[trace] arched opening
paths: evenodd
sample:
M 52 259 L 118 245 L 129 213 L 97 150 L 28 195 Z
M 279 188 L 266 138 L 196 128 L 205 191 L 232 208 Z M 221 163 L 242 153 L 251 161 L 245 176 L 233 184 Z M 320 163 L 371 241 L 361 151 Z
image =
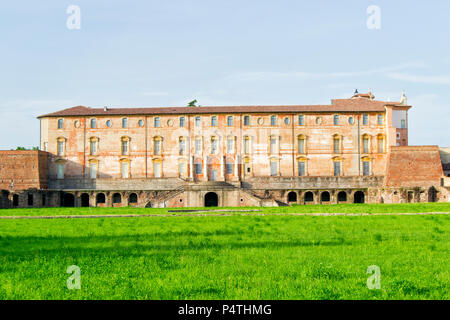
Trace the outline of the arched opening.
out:
M 338 194 L 338 202 L 346 202 L 347 200 L 347 193 L 344 191 L 340 191 Z
M 309 191 L 305 193 L 304 197 L 304 201 L 305 203 L 309 203 L 314 201 L 314 196 L 312 192 Z
M 330 193 L 327 191 L 325 191 L 321 193 L 321 202 L 330 202 Z
M 212 192 L 208 192 L 205 196 L 205 202 L 204 200 L 205 207 L 217 207 L 218 205 L 218 196 L 216 193 Z
M 436 202 L 437 198 L 437 191 L 433 186 L 429 188 L 428 193 L 428 202 Z
M 106 200 L 105 194 L 104 193 L 100 193 L 96 195 L 96 202 L 97 206 L 99 204 L 105 204 Z
M 297 202 L 297 193 L 293 191 L 292 191 L 288 193 L 288 202 Z
M 15 194 L 13 196 L 13 206 L 15 207 L 19 206 L 19 195 Z
M 365 196 L 363 192 L 361 191 L 357 191 L 356 193 L 355 191 L 354 198 L 354 203 L 365 203 Z
M 81 206 L 84 207 L 89 207 L 90 205 L 89 201 L 90 199 L 89 194 L 85 193 L 84 192 L 81 196 Z
M 120 204 L 122 202 L 121 198 L 121 194 L 117 193 L 114 193 L 112 199 L 113 204 Z
M 152 203 L 150 202 L 148 202 L 145 207 L 146 208 L 152 208 Z
M 129 203 L 132 204 L 130 203 L 134 204 L 138 202 L 138 198 L 136 193 L 131 193 L 129 196 Z
M 75 198 L 73 194 L 69 193 L 64 193 L 63 198 L 63 206 L 66 207 L 74 207 L 75 205 Z

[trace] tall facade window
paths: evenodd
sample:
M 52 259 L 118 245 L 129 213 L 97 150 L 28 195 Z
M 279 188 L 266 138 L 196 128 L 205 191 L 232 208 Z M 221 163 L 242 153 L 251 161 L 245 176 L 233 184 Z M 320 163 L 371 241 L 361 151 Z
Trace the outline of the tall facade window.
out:
M 127 161 L 121 161 L 121 176 L 124 180 L 125 179 L 129 178 L 129 162 Z
M 298 176 L 305 176 L 306 174 L 306 161 L 302 160 L 301 160 L 299 161 L 298 162 Z
M 64 179 L 64 163 L 59 162 L 58 164 L 57 162 L 57 179 Z
M 361 152 L 365 153 L 369 153 L 370 149 L 369 151 L 369 138 L 366 134 L 364 137 L 363 135 L 363 151 Z
M 97 125 L 96 120 L 97 119 L 93 118 L 91 120 L 91 128 L 93 129 L 97 128 Z
M 160 117 L 155 117 L 154 120 L 154 126 L 155 128 L 160 127 Z
M 90 155 L 95 155 L 97 154 L 98 144 L 98 139 L 96 138 L 91 138 L 90 143 Z
M 304 115 L 299 115 L 298 118 L 298 125 L 302 126 L 305 125 L 305 119 Z
M 382 136 L 378 136 L 378 153 L 384 153 L 384 149 L 385 149 L 384 145 L 385 145 L 384 141 L 384 137 Z
M 277 152 L 277 141 L 276 137 L 272 136 L 270 138 L 270 154 L 276 154 Z
M 334 125 L 339 125 L 339 115 L 334 115 L 333 121 L 334 123 Z
M 202 151 L 202 141 L 200 137 L 196 137 L 198 138 L 195 138 L 195 152 L 196 154 L 200 154 Z
M 154 161 L 153 165 L 154 177 L 157 178 L 161 178 L 162 176 L 162 162 L 160 161 Z
M 382 114 L 378 114 L 380 115 L 377 115 L 377 124 L 379 125 L 383 125 L 384 121 L 384 118 Z
M 217 116 L 212 116 L 211 119 L 211 125 L 212 127 L 216 127 L 217 125 L 218 120 Z
M 277 117 L 276 115 L 272 115 L 271 118 L 271 126 L 276 126 L 277 124 Z
M 128 128 L 128 119 L 126 118 L 122 118 L 122 128 Z
M 369 176 L 370 174 L 370 161 L 366 160 L 364 160 L 363 163 L 363 175 L 365 176 Z
M 145 126 L 144 125 L 144 120 L 140 119 L 138 122 L 138 126 L 141 127 Z
M 198 175 L 202 174 L 202 165 L 201 161 L 196 161 L 194 165 L 195 170 L 195 174 Z
M 179 175 L 182 176 L 186 176 L 186 162 L 182 161 L 180 162 L 179 163 Z
M 57 140 L 57 155 L 60 156 L 64 156 L 65 152 L 65 140 L 61 138 Z
M 304 135 L 299 135 L 298 138 L 298 153 L 300 154 L 304 154 L 305 152 L 305 142 L 306 140 Z
M 250 117 L 249 115 L 245 115 L 244 118 L 244 124 L 245 126 L 249 126 L 250 124 Z
M 211 140 L 211 154 L 216 154 L 218 150 L 218 141 L 217 137 L 212 137 Z
M 58 119 L 58 124 L 57 122 L 58 126 L 57 124 L 58 129 L 63 129 L 63 119 Z
M 179 140 L 179 153 L 180 155 L 184 155 L 185 154 L 186 146 L 186 139 L 184 137 L 180 137 Z
M 341 176 L 341 161 L 335 161 L 333 162 L 334 166 L 334 176 Z
M 155 137 L 154 140 L 154 149 L 153 151 L 154 155 L 161 155 L 161 153 L 162 139 L 159 137 Z
M 185 125 L 185 117 L 180 117 L 179 120 L 179 125 L 180 127 L 184 127 Z
M 340 153 L 341 151 L 341 140 L 339 136 L 337 135 L 336 134 L 333 138 L 333 152 L 336 153 Z
M 124 155 L 128 155 L 129 151 L 129 140 L 125 138 L 122 138 L 121 145 L 121 154 Z
M 195 125 L 196 127 L 200 127 L 201 125 L 201 118 L 200 116 L 196 116 L 195 119 Z
M 401 127 L 402 129 L 406 128 L 406 121 L 407 120 L 403 119 L 401 121 Z
M 226 174 L 228 175 L 232 175 L 233 173 L 233 164 L 232 162 L 228 162 L 227 160 L 226 167 Z
M 368 114 L 364 114 L 363 117 L 363 125 L 368 125 L 369 123 L 369 118 Z
M 90 179 L 96 179 L 97 177 L 97 166 L 98 166 L 97 162 L 93 162 L 93 161 L 89 163 L 89 171 Z
M 233 126 L 233 116 L 227 116 L 227 126 Z
M 250 154 L 250 137 L 246 136 L 244 138 L 244 154 Z
M 274 160 L 271 160 L 270 163 L 270 175 L 273 176 L 277 176 L 278 174 L 278 161 Z
M 227 142 L 227 153 L 234 153 L 234 137 L 228 137 Z

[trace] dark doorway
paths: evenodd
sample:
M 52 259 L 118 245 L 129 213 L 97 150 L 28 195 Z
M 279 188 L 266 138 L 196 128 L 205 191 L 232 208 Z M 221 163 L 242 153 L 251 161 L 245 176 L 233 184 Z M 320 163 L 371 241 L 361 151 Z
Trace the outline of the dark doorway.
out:
M 288 202 L 297 202 L 297 193 L 292 191 L 288 193 Z
M 338 202 L 346 202 L 347 200 L 347 193 L 344 191 L 342 191 L 338 193 Z
M 148 202 L 145 207 L 148 208 L 152 208 L 152 203 L 150 202 Z
M 122 202 L 121 197 L 122 196 L 118 193 L 114 193 L 113 196 L 112 201 L 113 199 L 113 204 L 120 204 Z
M 105 194 L 101 193 L 100 193 L 96 195 L 96 204 L 104 204 L 106 201 Z
M 213 192 L 210 192 L 205 195 L 205 207 L 217 207 L 218 205 L 218 196 L 217 194 Z
M 19 205 L 19 195 L 15 194 L 13 196 L 13 206 L 16 207 Z
M 323 192 L 321 194 L 321 202 L 330 202 L 330 193 L 327 191 Z
M 138 198 L 136 193 L 133 193 L 129 195 L 129 203 L 133 203 L 133 204 L 138 202 Z
M 428 193 L 428 202 L 436 202 L 437 198 L 437 191 L 433 186 L 429 188 Z
M 313 202 L 314 200 L 314 196 L 312 192 L 306 192 L 304 196 L 304 201 L 307 202 Z
M 357 191 L 356 193 L 355 191 L 354 198 L 354 203 L 365 203 L 365 196 L 363 192 L 361 191 Z
M 85 193 L 84 192 L 81 196 L 81 206 L 84 207 L 89 207 L 90 205 L 89 201 L 90 199 L 89 194 Z
M 29 193 L 31 194 L 28 194 L 28 199 L 27 203 L 28 201 L 28 206 L 33 206 L 34 202 L 34 198 L 33 194 Z
M 74 207 L 75 205 L 75 199 L 74 195 L 69 193 L 65 193 L 63 197 L 63 206 L 66 207 Z

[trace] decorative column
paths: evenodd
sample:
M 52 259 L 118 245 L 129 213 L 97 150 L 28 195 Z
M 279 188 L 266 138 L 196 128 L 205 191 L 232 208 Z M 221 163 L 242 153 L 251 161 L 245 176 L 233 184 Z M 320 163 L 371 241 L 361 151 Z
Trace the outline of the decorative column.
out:
M 235 168 L 234 168 L 235 170 L 234 175 L 236 179 L 239 179 L 239 175 L 238 177 L 239 172 L 238 168 L 239 164 L 239 155 L 236 155 L 235 160 Z
M 224 173 L 224 156 L 220 156 L 221 161 L 220 162 L 220 177 L 223 181 L 225 176 Z
M 204 177 L 204 181 L 208 181 L 207 163 L 207 156 L 205 153 L 203 163 L 204 171 L 203 169 L 204 173 L 203 171 Z
M 189 178 L 193 180 L 193 168 L 194 160 L 193 162 L 194 156 L 190 156 L 189 161 Z

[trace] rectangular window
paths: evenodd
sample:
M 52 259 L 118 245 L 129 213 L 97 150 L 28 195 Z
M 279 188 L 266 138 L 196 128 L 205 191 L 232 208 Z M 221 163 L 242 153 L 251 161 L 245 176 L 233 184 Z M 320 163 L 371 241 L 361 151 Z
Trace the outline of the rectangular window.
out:
M 122 128 L 128 128 L 128 119 L 127 118 L 123 118 L 122 121 Z
M 250 124 L 250 116 L 246 115 L 245 117 L 244 115 L 244 124 L 245 126 L 249 126 Z
M 363 175 L 366 176 L 370 175 L 370 162 L 368 161 L 363 161 Z
M 227 119 L 227 126 L 233 126 L 233 116 L 228 116 Z
M 341 174 L 341 162 L 339 161 L 334 161 L 334 176 L 340 176 Z
M 200 154 L 202 151 L 202 143 L 201 139 L 197 138 L 195 141 L 195 153 Z
M 306 174 L 306 168 L 305 161 L 299 161 L 298 164 L 298 175 L 301 176 L 305 176 Z
M 124 161 L 125 162 L 121 162 L 121 168 L 122 178 L 125 179 L 129 177 L 129 163 Z
M 128 141 L 122 141 L 122 144 L 121 149 L 122 155 L 127 155 L 128 153 Z
M 340 139 L 336 139 L 335 137 L 334 142 L 334 143 L 333 150 L 334 148 L 334 153 L 340 153 Z
M 179 165 L 179 173 L 182 177 L 183 176 L 186 174 L 186 163 L 184 162 L 180 162 Z
M 64 154 L 64 141 L 58 141 L 57 144 L 57 155 L 59 156 L 63 156 Z
M 184 127 L 185 125 L 185 117 L 180 117 L 179 121 L 180 121 L 179 125 L 181 126 L 179 127 Z
M 58 163 L 57 166 L 57 179 L 64 179 L 64 164 L 62 163 Z
M 244 152 L 245 154 L 249 154 L 250 152 L 250 140 L 251 139 L 248 138 L 244 139 Z
M 156 178 L 160 178 L 161 176 L 161 162 L 154 162 L 154 177 Z
M 216 139 L 212 139 L 211 142 L 211 154 L 215 154 L 217 153 L 218 145 L 218 140 Z
M 160 155 L 161 151 L 161 140 L 155 140 L 154 143 L 154 154 L 156 155 Z
M 270 154 L 275 154 L 277 150 L 276 151 L 277 142 L 275 138 L 271 138 L 270 141 Z
M 91 141 L 90 144 L 90 152 L 91 150 L 90 154 L 92 155 L 96 155 L 97 151 L 97 141 Z
M 339 116 L 338 115 L 334 115 L 334 125 L 339 125 Z
M 402 129 L 406 128 L 406 121 L 407 120 L 403 119 L 401 121 L 401 127 Z
M 195 163 L 195 174 L 200 175 L 198 174 L 202 174 L 202 164 L 200 163 Z
M 96 179 L 97 177 L 97 164 L 95 163 L 90 163 L 89 167 L 90 173 L 90 178 L 92 179 Z
M 227 163 L 226 166 L 226 174 L 230 175 L 233 174 L 233 163 Z
M 384 151 L 384 139 L 380 138 L 378 140 L 378 153 L 383 153 Z
M 270 175 L 273 176 L 277 176 L 278 174 L 278 169 L 277 162 L 275 161 L 271 161 L 270 164 Z
M 276 126 L 277 122 L 276 124 L 277 120 L 277 118 L 274 114 L 272 117 L 271 115 L 271 126 Z
M 200 127 L 201 125 L 201 117 L 199 116 L 198 115 L 195 119 L 195 125 L 196 127 Z
M 59 119 L 58 122 L 58 129 L 63 129 L 63 119 Z
M 217 120 L 218 122 L 217 116 L 212 116 L 211 119 L 211 125 L 212 127 L 216 127 L 217 125 Z
M 160 119 L 159 117 L 155 117 L 154 120 L 154 125 L 155 129 L 156 127 L 160 127 Z
M 363 153 L 369 153 L 369 140 L 368 138 L 364 138 L 363 141 Z
M 185 151 L 186 141 L 183 139 L 180 140 L 179 150 L 179 154 L 182 155 L 186 152 Z
M 96 127 L 97 129 L 96 123 L 96 119 L 91 119 L 91 128 L 95 129 Z
M 298 153 L 300 154 L 304 154 L 305 152 L 305 139 L 301 138 L 299 139 L 298 140 Z
M 379 114 L 377 117 L 377 124 L 379 125 L 383 125 L 383 115 Z
M 364 114 L 363 117 L 363 125 L 368 125 L 369 123 L 368 114 Z
M 234 140 L 233 138 L 229 138 L 227 141 L 227 153 L 234 153 Z
M 304 120 L 304 118 L 305 120 L 304 115 L 299 115 L 298 118 L 298 125 L 304 126 L 303 125 L 305 124 Z

